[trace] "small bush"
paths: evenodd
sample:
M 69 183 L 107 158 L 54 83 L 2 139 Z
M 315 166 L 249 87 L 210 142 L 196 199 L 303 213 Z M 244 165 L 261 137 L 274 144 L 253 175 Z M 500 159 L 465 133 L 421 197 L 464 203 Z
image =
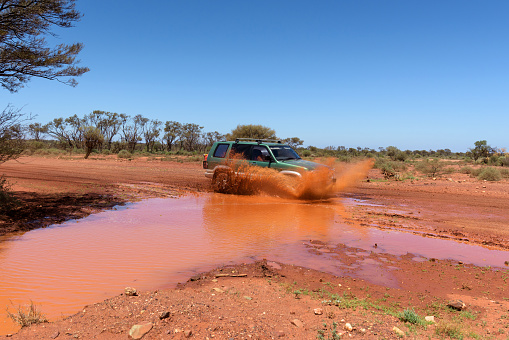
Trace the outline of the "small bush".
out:
M 461 326 L 449 323 L 448 323 L 444 324 L 438 324 L 435 330 L 436 334 L 440 336 L 446 336 L 453 339 L 463 339 L 464 337 L 463 333 L 461 331 Z
M 118 158 L 125 158 L 123 159 L 131 158 L 132 156 L 132 155 L 129 151 L 125 150 L 120 150 L 117 155 Z
M 509 167 L 509 156 L 507 155 L 503 157 L 500 157 L 498 161 L 499 161 L 499 165 L 505 167 Z
M 17 308 L 16 306 L 16 310 L 13 314 L 7 308 L 7 316 L 23 328 L 24 327 L 34 324 L 44 323 L 48 321 L 41 311 L 40 312 L 31 300 L 30 305 L 26 305 L 24 309 L 20 304 Z
M 103 155 L 109 155 L 113 153 L 108 149 L 103 149 L 102 152 Z
M 416 164 L 415 169 L 420 172 L 430 177 L 435 177 L 440 176 L 443 172 L 444 168 L 444 164 L 438 159 L 426 159 Z
M 509 169 L 500 169 L 500 173 L 502 177 L 507 179 L 508 177 L 509 179 Z
M 303 150 L 301 153 L 302 157 L 310 157 L 312 153 L 310 150 Z
M 468 166 L 465 166 L 460 169 L 460 173 L 466 174 L 470 175 L 473 171 L 474 169 L 472 167 Z
M 14 198 L 12 197 L 11 193 L 11 189 L 9 184 L 3 175 L 1 176 L 0 177 L 0 213 L 3 212 L 8 211 L 16 202 Z
M 407 309 L 398 315 L 398 316 L 401 321 L 406 322 L 417 325 L 424 325 L 425 321 L 413 310 L 415 309 Z
M 493 167 L 486 167 L 481 170 L 481 171 L 477 177 L 479 180 L 494 181 L 498 181 L 502 179 L 502 176 L 499 170 Z

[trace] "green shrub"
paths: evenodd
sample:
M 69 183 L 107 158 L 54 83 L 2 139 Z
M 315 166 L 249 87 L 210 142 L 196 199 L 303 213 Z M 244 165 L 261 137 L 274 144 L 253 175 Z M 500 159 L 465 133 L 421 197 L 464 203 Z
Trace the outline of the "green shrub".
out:
M 307 150 L 303 150 L 301 153 L 302 157 L 310 157 L 312 153 L 311 151 L 306 149 Z
M 438 159 L 426 159 L 416 164 L 415 169 L 420 172 L 430 177 L 436 177 L 442 174 L 444 169 L 444 163 L 442 162 Z
M 117 155 L 118 158 L 126 158 L 124 159 L 131 158 L 132 156 L 132 155 L 129 151 L 125 150 L 120 150 Z
M 103 155 L 110 155 L 112 152 L 108 149 L 103 149 L 102 152 Z
M 497 168 L 491 167 L 486 167 L 481 170 L 481 171 L 477 177 L 479 180 L 494 181 L 498 181 L 502 179 L 502 176 L 500 172 Z
M 502 177 L 505 178 L 509 178 L 509 169 L 506 169 L 504 168 L 499 170 Z
M 472 167 L 468 166 L 465 166 L 460 169 L 460 173 L 471 175 L 474 169 Z
M 505 167 L 509 167 L 509 155 L 507 155 L 503 157 L 500 157 L 498 161 L 499 161 L 499 165 Z
M 398 317 L 401 321 L 406 322 L 417 325 L 421 325 L 425 324 L 425 321 L 413 310 L 415 309 L 407 309 L 398 315 Z

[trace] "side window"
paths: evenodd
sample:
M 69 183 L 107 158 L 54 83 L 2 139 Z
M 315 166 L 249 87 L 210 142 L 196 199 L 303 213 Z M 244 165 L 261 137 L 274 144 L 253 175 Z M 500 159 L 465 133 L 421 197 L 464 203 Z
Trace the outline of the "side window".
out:
M 266 161 L 267 157 L 270 156 L 270 155 L 266 147 L 262 146 L 253 146 L 253 147 L 251 150 L 251 155 L 250 160 L 255 161 Z
M 224 158 L 226 155 L 229 145 L 227 144 L 219 144 L 214 152 L 213 157 L 222 158 Z
M 249 151 L 251 147 L 251 145 L 247 144 L 234 144 L 232 147 L 232 153 L 230 154 L 230 158 L 241 159 L 249 159 Z

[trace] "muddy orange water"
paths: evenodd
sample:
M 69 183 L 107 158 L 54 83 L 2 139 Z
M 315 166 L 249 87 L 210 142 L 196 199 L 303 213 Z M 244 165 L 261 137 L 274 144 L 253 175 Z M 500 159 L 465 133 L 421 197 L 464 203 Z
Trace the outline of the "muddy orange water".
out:
M 0 239 L 0 335 L 17 330 L 6 317 L 6 306 L 25 304 L 32 300 L 52 320 L 77 312 L 84 306 L 121 293 L 125 287 L 131 286 L 141 290 L 151 290 L 171 287 L 197 273 L 230 263 L 247 262 L 261 258 L 299 265 L 340 275 L 355 275 L 379 284 L 397 287 L 397 282 L 389 272 L 380 273 L 381 267 L 373 260 L 366 261 L 360 255 L 354 264 L 345 265 L 329 254 L 312 251 L 309 240 L 317 240 L 332 245 L 344 244 L 360 253 L 373 252 L 405 255 L 409 249 L 417 257 L 451 258 L 482 265 L 501 266 L 508 253 L 442 240 L 425 238 L 411 234 L 343 223 L 344 204 L 363 204 L 362 201 L 337 198 L 324 202 L 309 202 L 268 197 L 205 194 L 174 199 L 150 199 L 111 211 L 106 211 L 80 220 L 31 231 L 19 236 L 11 235 Z M 357 257 L 355 251 L 350 256 Z

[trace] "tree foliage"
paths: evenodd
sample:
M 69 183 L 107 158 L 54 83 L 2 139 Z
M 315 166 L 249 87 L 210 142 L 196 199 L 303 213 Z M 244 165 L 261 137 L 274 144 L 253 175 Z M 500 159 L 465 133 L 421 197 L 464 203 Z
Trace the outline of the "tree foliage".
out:
M 482 140 L 480 141 L 476 141 L 474 144 L 474 148 L 469 149 L 469 152 L 474 160 L 476 161 L 481 158 L 487 159 L 488 157 L 494 153 L 494 149 L 490 146 L 488 145 L 486 140 Z
M 84 158 L 87 159 L 94 148 L 98 148 L 102 145 L 104 141 L 104 137 L 100 130 L 96 127 L 92 126 L 87 126 L 82 128 L 82 133 L 84 145 L 86 149 L 86 153 Z
M 89 71 L 88 67 L 77 67 L 79 62 L 76 58 L 83 47 L 82 43 L 66 44 L 59 44 L 55 46 L 49 47 L 45 37 L 55 35 L 51 30 L 56 27 L 66 28 L 70 27 L 81 18 L 81 14 L 75 10 L 75 0 L 0 0 L 0 83 L 2 87 L 14 93 L 33 77 L 37 77 L 59 81 L 68 85 L 74 86 L 78 83 L 75 78 Z
M 260 125 L 255 125 L 252 124 L 248 125 L 239 125 L 228 134 L 227 135 L 227 139 L 232 140 L 239 138 L 265 139 L 276 139 L 276 132 L 272 129 L 268 127 Z

